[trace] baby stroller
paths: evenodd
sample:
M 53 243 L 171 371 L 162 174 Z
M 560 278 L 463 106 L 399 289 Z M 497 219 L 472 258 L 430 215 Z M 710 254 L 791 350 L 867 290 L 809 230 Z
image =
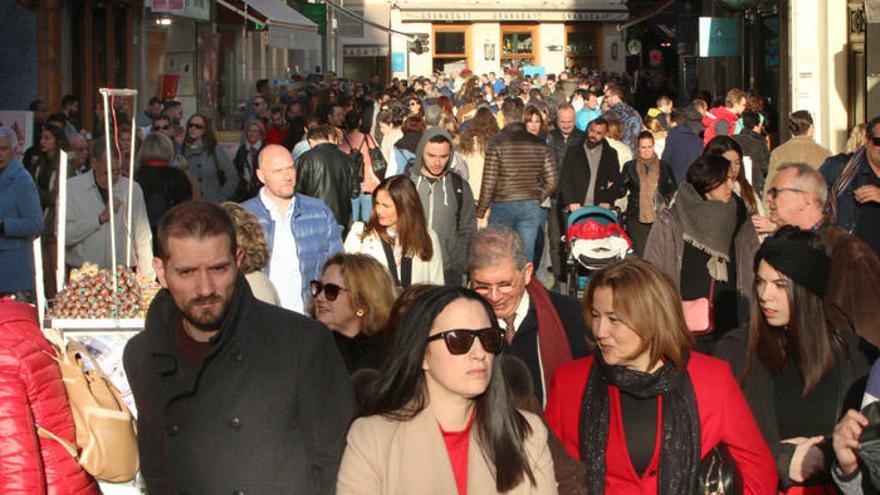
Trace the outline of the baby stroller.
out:
M 632 251 L 632 243 L 619 223 L 617 214 L 611 210 L 596 206 L 587 206 L 579 209 L 569 214 L 567 221 L 566 250 L 566 282 L 569 295 L 580 299 L 592 273 L 616 261 L 625 259 Z

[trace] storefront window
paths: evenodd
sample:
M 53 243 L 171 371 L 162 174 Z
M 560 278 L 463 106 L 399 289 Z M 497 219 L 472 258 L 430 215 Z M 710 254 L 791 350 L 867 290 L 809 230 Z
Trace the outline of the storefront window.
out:
M 465 52 L 465 32 L 437 32 L 435 36 L 435 54 L 440 55 L 463 55 Z
M 536 46 L 538 42 L 537 35 L 537 26 L 533 25 L 502 25 L 501 30 L 501 44 L 500 55 L 502 68 L 516 68 L 533 65 L 537 65 Z
M 598 70 L 601 50 L 599 45 L 597 33 L 593 26 L 579 25 L 570 25 L 566 27 L 566 43 L 565 47 L 566 57 L 566 68 L 586 67 Z
M 470 51 L 468 45 L 470 25 L 434 25 L 432 49 L 433 54 L 432 67 L 435 72 L 449 72 L 453 70 L 460 70 L 468 67 Z
M 524 32 L 520 33 L 504 33 L 502 39 L 503 55 L 521 55 L 525 54 L 532 55 L 533 49 L 532 36 L 530 32 Z

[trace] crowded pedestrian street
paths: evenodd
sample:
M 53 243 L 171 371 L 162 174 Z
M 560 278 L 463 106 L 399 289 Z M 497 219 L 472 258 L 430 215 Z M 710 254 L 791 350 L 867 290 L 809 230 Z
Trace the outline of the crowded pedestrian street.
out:
M 880 9 L 880 0 L 449 0 L 9 0 L 0 4 L 7 64 L 0 68 L 0 495 L 330 494 L 351 495 L 718 495 L 868 495 L 880 493 Z

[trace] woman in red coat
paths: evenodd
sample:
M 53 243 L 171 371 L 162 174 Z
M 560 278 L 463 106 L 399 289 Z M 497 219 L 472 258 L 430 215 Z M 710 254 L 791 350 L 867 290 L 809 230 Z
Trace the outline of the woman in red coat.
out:
M 0 299 L 0 493 L 7 495 L 98 495 L 100 491 L 96 482 L 57 441 L 37 437 L 36 424 L 71 442 L 75 440 L 74 422 L 69 407 L 68 400 L 59 369 L 53 358 L 54 352 L 41 333 L 33 307 L 7 299 Z
M 598 352 L 592 357 L 572 362 L 558 369 L 552 381 L 546 412 L 547 422 L 563 442 L 569 453 L 587 464 L 587 486 L 589 494 L 688 494 L 693 492 L 701 460 L 718 444 L 726 445 L 741 475 L 745 494 L 774 494 L 777 479 L 772 456 L 726 363 L 691 350 L 692 338 L 685 324 L 680 299 L 670 278 L 645 261 L 631 260 L 614 264 L 598 272 L 592 277 L 585 296 L 585 315 L 594 332 Z

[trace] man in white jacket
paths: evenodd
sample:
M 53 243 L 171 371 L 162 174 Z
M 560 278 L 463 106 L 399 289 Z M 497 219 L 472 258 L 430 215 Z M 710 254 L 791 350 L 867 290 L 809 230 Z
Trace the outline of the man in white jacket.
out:
M 129 179 L 120 176 L 122 164 L 116 149 L 111 144 L 110 161 L 112 180 L 112 195 L 108 182 L 105 138 L 100 138 L 93 143 L 90 172 L 68 179 L 67 185 L 66 240 L 66 263 L 72 267 L 78 267 L 87 261 L 103 268 L 110 268 L 114 262 L 111 249 L 110 208 L 113 208 L 116 248 L 116 264 L 125 264 L 127 239 L 131 235 L 131 255 L 129 264 L 151 280 L 156 279 L 152 265 L 153 253 L 151 232 L 142 191 L 137 183 L 132 184 L 132 212 L 131 225 L 127 223 Z

